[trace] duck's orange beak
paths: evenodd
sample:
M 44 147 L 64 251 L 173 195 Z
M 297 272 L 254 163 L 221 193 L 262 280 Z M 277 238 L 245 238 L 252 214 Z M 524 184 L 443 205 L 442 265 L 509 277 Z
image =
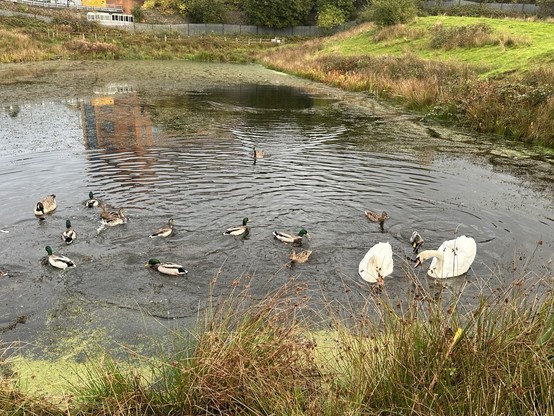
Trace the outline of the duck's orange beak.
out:
M 415 262 L 415 266 L 413 267 L 417 267 L 421 265 L 422 263 L 419 257 L 417 258 L 416 258 Z

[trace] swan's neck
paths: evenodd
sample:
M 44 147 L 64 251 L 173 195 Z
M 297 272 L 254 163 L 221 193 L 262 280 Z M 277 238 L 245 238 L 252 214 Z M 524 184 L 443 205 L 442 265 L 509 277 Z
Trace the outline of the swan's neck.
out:
M 427 250 L 420 252 L 418 256 L 422 262 L 430 258 L 436 257 L 437 258 L 441 261 L 443 260 L 443 256 L 444 256 L 443 252 L 438 250 Z

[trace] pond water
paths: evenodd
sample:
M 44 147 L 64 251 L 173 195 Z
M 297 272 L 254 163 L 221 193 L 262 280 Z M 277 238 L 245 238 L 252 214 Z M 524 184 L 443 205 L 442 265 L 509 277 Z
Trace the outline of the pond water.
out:
M 348 93 L 255 66 L 162 62 L 52 62 L 30 65 L 0 66 L 0 272 L 0 324 L 3 342 L 17 342 L 46 352 L 67 348 L 66 342 L 84 337 L 108 338 L 116 342 L 137 345 L 153 334 L 163 335 L 176 325 L 188 325 L 195 320 L 211 295 L 226 296 L 239 279 L 250 282 L 253 297 L 262 298 L 293 278 L 307 286 L 305 294 L 314 308 L 334 302 L 356 306 L 370 295 L 369 285 L 358 276 L 358 262 L 376 242 L 390 242 L 394 252 L 394 273 L 386 278 L 385 289 L 393 297 L 404 298 L 412 286 L 405 272 L 412 270 L 424 285 L 437 286 L 425 273 L 429 264 L 414 271 L 409 236 L 417 229 L 426 240 L 424 248 L 437 248 L 443 241 L 464 234 L 474 238 L 478 246 L 477 258 L 468 274 L 441 282 L 440 288 L 455 292 L 464 286 L 463 301 L 472 302 L 478 294 L 529 273 L 551 279 L 554 247 L 554 157 L 516 144 L 502 144 L 488 138 L 431 125 L 393 108 L 382 106 L 362 94 Z M 291 247 L 273 239 L 272 230 L 296 232 L 304 226 L 312 236 L 305 243 L 313 253 L 307 263 L 286 267 Z M 114 208 L 124 207 L 130 219 L 126 225 L 100 230 L 99 210 L 82 205 L 90 192 Z M 150 257 L 183 264 L 189 275 L 174 278 L 143 267 Z M 44 264 L 46 245 L 76 261 L 78 267 L 62 272 Z M 33 214 L 34 204 L 48 194 L 56 194 L 58 209 L 41 223 Z M 240 224 L 248 216 L 251 233 L 244 239 L 223 235 L 225 228 Z M 176 234 L 168 239 L 150 239 L 149 234 L 165 224 L 174 217 Z M 364 209 L 389 212 L 383 231 L 364 217 Z M 60 238 L 69 218 L 79 237 L 67 247 Z M 264 159 L 253 159 L 253 147 L 265 150 Z

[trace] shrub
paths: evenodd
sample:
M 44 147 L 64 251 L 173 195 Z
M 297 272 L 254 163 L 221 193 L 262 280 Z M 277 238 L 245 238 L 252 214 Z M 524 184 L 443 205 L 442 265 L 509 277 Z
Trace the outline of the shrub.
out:
M 131 11 L 131 15 L 133 16 L 135 22 L 141 22 L 144 18 L 144 13 L 140 5 L 136 4 L 134 5 Z
M 345 12 L 333 5 L 325 5 L 322 9 L 317 15 L 317 26 L 322 28 L 326 30 L 331 30 L 331 29 L 344 24 L 348 21 Z
M 362 13 L 362 20 L 366 19 L 375 23 L 380 26 L 388 26 L 403 23 L 407 23 L 416 17 L 417 11 L 415 0 L 374 0 L 371 6 Z
M 226 20 L 226 7 L 222 0 L 189 0 L 187 3 L 187 14 L 193 22 L 202 23 L 224 23 Z
M 77 39 L 66 42 L 64 45 L 68 50 L 77 52 L 84 55 L 91 55 L 114 54 L 117 52 L 117 46 L 113 44 L 109 43 L 99 42 L 90 42 L 86 40 L 78 39 Z

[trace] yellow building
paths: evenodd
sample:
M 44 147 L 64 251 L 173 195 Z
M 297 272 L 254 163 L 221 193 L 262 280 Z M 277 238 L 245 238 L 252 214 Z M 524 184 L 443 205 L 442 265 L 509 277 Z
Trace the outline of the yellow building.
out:
M 84 6 L 91 7 L 95 7 L 104 8 L 108 5 L 107 4 L 106 0 L 82 0 L 82 5 Z

